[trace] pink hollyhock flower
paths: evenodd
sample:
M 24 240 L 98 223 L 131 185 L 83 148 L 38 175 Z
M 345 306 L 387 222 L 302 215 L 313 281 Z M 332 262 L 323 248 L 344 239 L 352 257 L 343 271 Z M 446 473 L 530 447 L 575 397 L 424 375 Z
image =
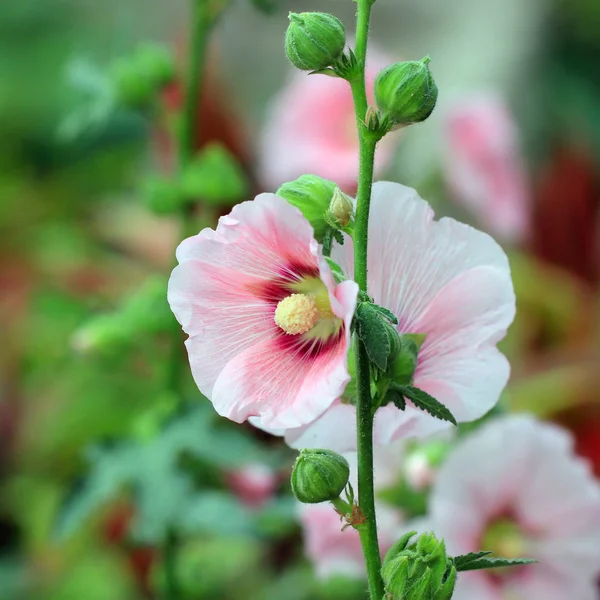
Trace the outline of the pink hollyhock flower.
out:
M 263 505 L 274 495 L 278 482 L 278 478 L 271 468 L 261 463 L 253 463 L 228 474 L 227 481 L 230 488 L 242 502 L 251 507 L 257 508 Z
M 344 575 L 355 578 L 364 578 L 366 572 L 361 544 L 358 532 L 352 527 L 341 528 L 345 525 L 330 503 L 300 505 L 300 519 L 303 530 L 305 553 L 314 566 L 318 577 L 326 578 L 336 575 Z M 404 531 L 400 527 L 402 520 L 401 512 L 382 504 L 377 504 L 377 514 L 380 548 L 382 557 Z
M 506 557 L 526 556 L 539 560 L 538 564 L 492 571 L 467 572 L 459 576 L 455 597 L 460 600 L 594 600 L 598 598 L 595 582 L 600 573 L 600 484 L 593 477 L 586 463 L 573 454 L 573 441 L 568 433 L 553 425 L 543 424 L 529 417 L 516 415 L 502 418 L 489 423 L 466 439 L 454 450 L 440 470 L 430 498 L 430 528 L 444 538 L 450 555 L 458 555 L 485 549 Z
M 345 523 L 329 502 L 320 504 L 299 504 L 300 518 L 304 536 L 304 547 L 306 555 L 312 562 L 319 577 L 326 578 L 335 575 L 344 575 L 355 578 L 364 578 L 366 574 L 362 549 L 358 532 L 351 527 L 344 527 Z M 375 489 L 383 489 L 393 484 L 399 476 L 402 458 L 402 448 L 396 444 L 393 446 L 375 447 Z M 403 514 L 399 509 L 378 501 L 377 506 L 378 535 L 382 557 L 408 526 L 403 527 Z M 356 491 L 357 453 L 346 453 L 345 457 L 350 465 L 350 479 Z
M 266 125 L 262 133 L 259 148 L 259 175 L 263 185 L 268 189 L 276 189 L 283 183 L 297 178 L 305 173 L 311 173 L 334 181 L 348 194 L 356 191 L 358 168 L 358 141 L 354 108 L 350 87 L 347 81 L 323 75 L 310 75 L 295 70 L 289 82 L 274 100 L 270 108 Z M 374 172 L 378 175 L 390 165 L 398 140 L 398 135 L 388 135 L 379 143 Z M 367 82 L 370 104 L 374 104 L 372 92 L 373 82 L 378 72 L 392 61 L 375 52 L 370 52 L 367 70 Z
M 436 222 L 430 206 L 413 190 L 397 183 L 379 182 L 374 184 L 369 225 L 368 290 L 375 302 L 394 312 L 399 321 L 398 332 L 426 334 L 426 338 L 420 350 L 413 384 L 426 391 L 448 407 L 459 422 L 472 421 L 482 416 L 495 405 L 508 379 L 510 368 L 507 360 L 495 347 L 514 318 L 515 300 L 507 257 L 497 243 L 488 235 L 447 217 Z M 320 418 L 305 426 L 282 432 L 292 447 L 325 447 L 341 451 L 356 448 L 355 407 L 338 399 Z M 401 411 L 391 404 L 376 412 L 374 433 L 377 444 L 386 444 L 403 437 L 416 436 L 421 437 L 449 427 L 448 423 L 436 419 L 407 402 L 406 411 Z M 343 246 L 334 246 L 332 256 L 348 275 L 353 273 L 353 244 L 349 238 Z
M 492 233 L 509 242 L 522 242 L 527 235 L 530 223 L 530 196 L 525 177 L 519 145 L 517 128 L 509 111 L 502 99 L 494 95 L 479 95 L 465 99 L 447 114 L 445 125 L 446 149 L 444 160 L 445 176 L 456 200 L 474 213 L 481 223 Z
M 350 281 L 336 285 L 326 261 L 322 256 L 310 225 L 300 212 L 282 199 L 270 194 L 261 194 L 254 200 L 237 205 L 230 214 L 220 219 L 216 230 L 204 229 L 197 235 L 183 241 L 177 249 L 178 266 L 174 269 L 169 282 L 168 298 L 172 309 L 189 338 L 186 343 L 193 376 L 200 390 L 210 399 L 218 413 L 236 422 L 242 422 L 250 416 L 258 416 L 265 426 L 286 428 L 299 426 L 317 418 L 343 391 L 349 379 L 347 357 L 350 341 L 350 326 L 356 303 L 357 285 Z

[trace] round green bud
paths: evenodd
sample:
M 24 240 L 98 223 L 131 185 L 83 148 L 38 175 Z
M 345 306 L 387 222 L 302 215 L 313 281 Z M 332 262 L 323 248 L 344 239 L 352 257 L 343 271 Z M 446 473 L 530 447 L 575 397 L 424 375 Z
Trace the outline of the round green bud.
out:
M 293 65 L 302 70 L 313 71 L 318 71 L 330 66 L 339 58 L 343 51 L 346 42 L 344 25 L 341 21 L 331 14 L 316 12 L 306 12 L 304 13 L 290 13 L 289 17 L 290 23 L 286 31 L 285 44 L 286 55 Z
M 178 182 L 167 178 L 156 176 L 146 178 L 142 185 L 142 197 L 148 209 L 158 215 L 163 215 L 175 213 L 182 207 L 184 199 L 179 187 Z
M 350 223 L 353 213 L 354 206 L 351 198 L 345 194 L 338 188 L 336 186 L 329 208 L 329 213 L 333 219 L 343 227 L 345 227 Z
M 172 54 L 169 49 L 163 46 L 154 44 L 143 44 L 137 48 L 133 59 L 136 66 L 154 88 L 159 88 L 172 82 L 175 78 L 176 71 L 175 64 Z
M 328 224 L 325 219 L 325 215 L 328 210 L 337 187 L 335 183 L 314 175 L 303 175 L 294 181 L 285 183 L 275 193 L 300 210 L 313 227 L 315 239 L 322 244 Z
M 390 357 L 393 361 L 390 368 L 390 374 L 394 382 L 400 385 L 411 385 L 417 365 L 418 359 L 418 349 L 416 343 L 410 338 L 403 335 L 399 335 L 400 345 L 400 350 L 393 359 Z
M 379 72 L 374 83 L 374 93 L 377 105 L 382 113 L 397 127 L 423 121 L 429 117 L 435 107 L 438 95 L 438 89 L 429 69 L 430 57 L 426 57 L 420 61 L 413 61 L 397 63 L 386 68 Z
M 291 481 L 291 486 L 294 496 L 301 502 L 310 504 L 324 502 L 337 499 L 348 483 L 349 475 L 349 465 L 345 458 L 334 452 L 324 449 L 303 449 L 298 456 L 292 472 Z
M 143 71 L 141 71 L 135 61 L 128 57 L 121 58 L 114 62 L 109 69 L 108 75 L 116 94 L 117 100 L 125 106 L 136 107 L 147 105 L 153 97 L 155 87 Z

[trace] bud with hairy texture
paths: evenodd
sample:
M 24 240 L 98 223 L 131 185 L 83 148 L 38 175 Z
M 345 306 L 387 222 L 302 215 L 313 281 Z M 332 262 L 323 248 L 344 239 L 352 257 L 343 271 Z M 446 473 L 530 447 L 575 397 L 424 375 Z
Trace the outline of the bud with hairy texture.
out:
M 415 534 L 414 530 L 406 534 L 389 550 L 384 560 L 381 572 L 386 591 L 392 600 L 451 600 L 456 581 L 456 570 L 451 560 L 447 557 L 444 541 L 437 539 L 433 533 L 422 534 L 415 543 L 410 541 Z
M 420 61 L 413 61 L 397 63 L 384 69 L 378 74 L 374 84 L 374 92 L 377 105 L 382 113 L 397 127 L 423 121 L 429 117 L 435 107 L 438 95 L 438 89 L 428 67 L 430 57 L 426 57 Z
M 286 32 L 285 45 L 286 55 L 293 65 L 302 70 L 313 71 L 318 71 L 330 66 L 340 57 L 346 43 L 344 26 L 342 22 L 331 14 L 316 12 L 307 12 L 303 13 L 289 13 L 290 23 Z
M 345 194 L 336 186 L 329 208 L 329 213 L 338 224 L 345 228 L 350 223 L 353 213 L 353 204 L 352 199 Z
M 314 237 L 321 244 L 328 226 L 324 216 L 328 210 L 337 187 L 335 183 L 315 175 L 303 175 L 297 179 L 291 182 L 284 183 L 276 192 L 277 196 L 281 197 L 300 210 L 314 229 Z
M 294 496 L 301 502 L 310 504 L 324 502 L 337 499 L 348 483 L 349 473 L 349 465 L 345 458 L 338 454 L 329 450 L 321 449 L 303 449 L 298 456 L 292 472 L 291 481 L 291 486 Z

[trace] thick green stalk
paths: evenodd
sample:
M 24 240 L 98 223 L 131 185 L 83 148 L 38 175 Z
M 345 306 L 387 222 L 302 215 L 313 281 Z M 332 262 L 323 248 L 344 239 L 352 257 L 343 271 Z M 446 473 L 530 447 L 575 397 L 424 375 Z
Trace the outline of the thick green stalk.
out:
M 357 395 L 357 407 L 358 493 L 359 506 L 365 520 L 359 530 L 366 566 L 371 600 L 382 600 L 385 592 L 381 575 L 381 560 L 378 539 L 374 495 L 373 466 L 373 413 L 370 386 L 370 363 L 364 346 L 355 334 L 354 340 L 356 363 Z M 354 236 L 354 278 L 362 291 L 367 292 L 367 267 L 368 227 L 376 141 L 370 136 L 365 123 L 368 104 L 367 100 L 365 78 L 365 67 L 368 35 L 372 0 L 358 0 L 356 44 L 355 53 L 358 64 L 358 72 L 350 81 L 355 108 L 359 140 L 359 172 Z
M 213 22 L 207 11 L 206 4 L 203 0 L 191 0 L 191 7 L 189 50 L 186 74 L 182 83 L 184 91 L 184 104 L 180 126 L 178 130 L 178 169 L 181 174 L 194 156 L 196 141 L 199 131 L 200 101 L 209 34 Z M 173 348 L 167 376 L 167 388 L 177 392 L 179 386 L 183 362 L 181 358 L 182 338 L 180 327 L 176 326 L 174 330 Z M 189 208 L 185 205 L 180 214 L 180 235 L 183 239 L 194 234 L 193 221 Z
M 182 84 L 184 88 L 184 104 L 178 137 L 178 169 L 181 174 L 193 158 L 199 129 L 200 103 L 208 40 L 212 19 L 207 12 L 206 3 L 202 0 L 191 0 L 191 9 L 189 50 L 187 72 Z M 165 591 L 167 600 L 179 600 L 181 596 L 177 575 L 178 540 L 175 531 L 169 531 L 164 542 Z M 167 388 L 179 394 L 183 362 L 182 357 L 182 334 L 178 325 L 174 330 L 173 344 L 167 379 Z M 190 211 L 187 206 L 180 211 L 180 232 L 182 239 L 195 233 Z

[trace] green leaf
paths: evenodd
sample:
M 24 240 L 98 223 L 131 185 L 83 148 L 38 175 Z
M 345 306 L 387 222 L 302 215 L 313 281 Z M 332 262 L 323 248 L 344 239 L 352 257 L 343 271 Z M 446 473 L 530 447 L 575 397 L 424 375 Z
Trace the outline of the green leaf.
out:
M 237 160 L 225 146 L 217 143 L 211 143 L 202 150 L 187 168 L 182 177 L 181 186 L 183 194 L 190 200 L 199 200 L 206 204 L 220 206 L 226 204 L 234 204 L 244 197 L 248 193 L 249 185 L 245 173 Z
M 326 260 L 332 272 L 332 274 L 336 283 L 341 283 L 347 279 L 341 267 L 332 259 L 328 256 L 325 256 Z
M 409 385 L 407 386 L 398 386 L 397 389 L 417 407 L 427 412 L 434 417 L 443 420 L 451 422 L 456 426 L 457 424 L 456 420 L 448 408 L 421 389 Z
M 343 245 L 344 243 L 344 239 L 343 232 L 336 228 L 334 229 L 333 230 L 333 235 L 335 239 L 339 245 Z
M 394 389 L 389 389 L 386 394 L 382 406 L 392 403 L 400 410 L 405 410 L 406 406 L 406 402 L 404 398 L 400 392 Z
M 379 313 L 393 324 L 396 325 L 398 324 L 398 320 L 397 318 L 392 311 L 389 310 L 384 307 L 380 306 L 376 304 L 373 304 L 373 306 Z
M 480 551 L 458 556 L 452 558 L 453 563 L 458 571 L 465 570 L 469 570 L 469 565 L 476 562 L 480 559 L 484 557 L 488 556 L 493 553 L 490 551 Z
M 490 557 L 491 552 L 478 552 L 452 558 L 457 571 L 469 571 L 504 567 L 524 565 L 537 563 L 538 561 L 534 559 L 520 558 L 509 559 L 500 557 Z
M 323 255 L 327 258 L 329 258 L 331 253 L 333 238 L 333 229 L 330 227 L 326 227 L 323 237 L 322 248 Z
M 364 303 L 360 303 L 356 311 L 357 329 L 358 336 L 364 344 L 369 358 L 380 370 L 385 371 L 391 348 L 390 340 L 387 334 L 386 328 L 378 312 L 372 304 Z

